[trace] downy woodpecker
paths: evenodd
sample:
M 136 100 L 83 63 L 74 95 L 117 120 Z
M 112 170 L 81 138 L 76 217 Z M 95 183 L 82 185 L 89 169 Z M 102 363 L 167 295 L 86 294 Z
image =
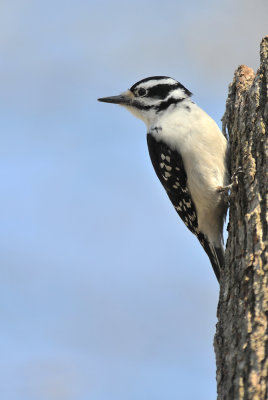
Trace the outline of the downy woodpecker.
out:
M 175 209 L 189 230 L 196 236 L 206 252 L 210 260 L 216 276 L 219 282 L 221 270 L 224 266 L 223 227 L 227 209 L 227 204 L 221 189 L 229 185 L 229 175 L 227 161 L 227 141 L 215 121 L 191 100 L 192 93 L 174 79 L 163 76 L 154 76 L 142 80 L 136 83 L 128 90 L 117 96 L 108 97 L 97 99 L 102 102 L 119 104 L 125 107 L 137 117 L 144 121 L 147 127 L 147 141 L 150 157 L 155 171 Z

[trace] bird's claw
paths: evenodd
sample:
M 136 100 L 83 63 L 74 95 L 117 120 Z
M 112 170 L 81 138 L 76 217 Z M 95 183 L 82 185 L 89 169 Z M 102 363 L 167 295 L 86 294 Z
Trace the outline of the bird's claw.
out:
M 239 175 L 244 173 L 242 168 L 240 165 L 234 172 L 231 177 L 231 183 L 229 185 L 223 186 L 218 186 L 216 191 L 220 193 L 227 192 L 233 188 L 233 187 L 238 185 L 238 177 Z

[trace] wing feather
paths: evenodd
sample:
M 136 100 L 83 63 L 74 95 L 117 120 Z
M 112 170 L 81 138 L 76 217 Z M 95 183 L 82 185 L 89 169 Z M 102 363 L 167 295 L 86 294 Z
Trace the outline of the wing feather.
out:
M 187 185 L 187 175 L 183 163 L 182 157 L 177 150 L 172 150 L 161 140 L 157 141 L 153 134 L 149 132 L 147 135 L 147 143 L 150 156 L 154 169 L 168 196 L 178 214 L 190 231 L 197 236 L 199 241 L 206 252 L 210 260 L 216 276 L 219 281 L 220 275 L 220 271 L 223 266 L 223 262 L 224 258 L 223 249 L 216 248 L 213 244 L 209 242 L 203 233 L 198 230 L 198 219 L 196 209 Z

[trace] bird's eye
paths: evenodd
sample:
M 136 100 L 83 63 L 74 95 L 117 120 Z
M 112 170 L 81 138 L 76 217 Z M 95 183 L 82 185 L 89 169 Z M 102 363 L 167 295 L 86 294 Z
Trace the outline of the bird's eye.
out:
M 137 90 L 137 95 L 141 97 L 145 96 L 147 93 L 146 89 L 142 88 L 141 88 Z

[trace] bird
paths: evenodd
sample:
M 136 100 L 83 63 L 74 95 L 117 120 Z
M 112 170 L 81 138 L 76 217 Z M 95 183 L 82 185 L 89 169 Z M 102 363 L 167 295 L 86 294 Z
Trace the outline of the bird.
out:
M 177 213 L 189 230 L 196 236 L 209 258 L 218 282 L 224 265 L 223 228 L 228 206 L 224 192 L 229 189 L 230 176 L 228 162 L 228 141 L 214 120 L 192 100 L 192 93 L 178 81 L 166 76 L 151 76 L 137 82 L 129 89 L 116 96 L 104 97 L 97 99 L 101 102 L 116 104 L 124 107 L 147 125 L 147 142 L 150 158 L 156 174 L 167 194 Z

